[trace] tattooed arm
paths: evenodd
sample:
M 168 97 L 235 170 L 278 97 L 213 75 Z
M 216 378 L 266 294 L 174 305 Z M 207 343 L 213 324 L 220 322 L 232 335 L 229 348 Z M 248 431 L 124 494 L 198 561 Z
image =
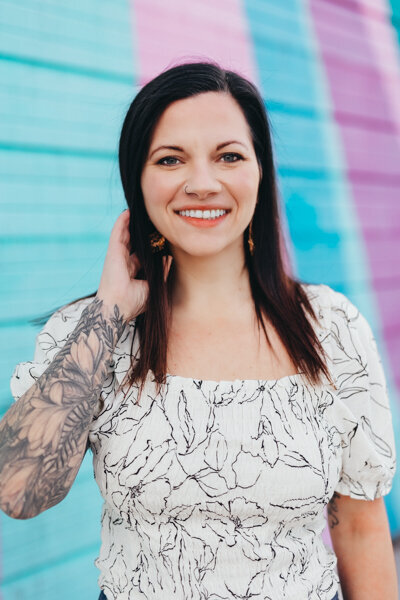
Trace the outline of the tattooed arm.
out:
M 76 327 L 46 370 L 6 413 L 0 423 L 0 508 L 13 518 L 25 519 L 33 517 L 60 502 L 67 494 L 76 476 L 87 448 L 88 431 L 102 387 L 107 375 L 114 348 L 124 329 L 125 321 L 116 304 L 113 308 L 97 296 L 84 310 Z
M 367 598 L 371 600 L 397 600 L 397 581 L 395 561 L 389 526 L 383 497 L 372 500 L 355 499 L 345 495 L 335 492 L 328 505 L 328 520 L 333 548 L 337 557 L 338 572 L 344 600 L 363 600 Z

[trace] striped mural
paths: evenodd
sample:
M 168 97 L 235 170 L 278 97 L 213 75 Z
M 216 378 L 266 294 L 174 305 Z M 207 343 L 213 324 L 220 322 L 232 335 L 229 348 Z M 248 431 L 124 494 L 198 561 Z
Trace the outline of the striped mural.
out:
M 1 79 L 0 180 L 2 255 L 2 302 L 0 409 L 2 415 L 11 403 L 9 380 L 15 363 L 32 359 L 37 331 L 28 320 L 97 289 L 111 227 L 125 204 L 118 176 L 117 147 L 122 117 L 138 88 L 163 70 L 177 63 L 211 58 L 251 79 L 261 89 L 272 125 L 282 207 L 294 272 L 307 281 L 325 283 L 349 296 L 369 320 L 375 334 L 387 377 L 396 436 L 400 440 L 400 375 L 396 368 L 400 360 L 400 289 L 399 244 L 400 210 L 396 195 L 400 184 L 400 0 L 285 0 L 284 4 L 268 0 L 201 0 L 195 2 L 148 0 L 83 0 L 78 4 L 62 0 L 25 0 L 15 3 L 0 0 L 0 73 Z M 97 573 L 93 563 L 99 549 L 101 499 L 95 484 L 89 455 L 85 460 L 70 493 L 62 503 L 34 519 L 18 522 L 0 514 L 0 597 L 4 600 L 98 598 Z M 393 536 L 400 535 L 400 476 L 397 472 L 392 491 L 385 500 Z M 324 540 L 329 544 L 329 532 L 324 531 Z
M 396 430 L 399 438 L 399 403 L 400 375 L 396 367 L 400 357 L 398 308 L 400 301 L 399 275 L 400 271 L 396 249 L 399 245 L 400 210 L 396 197 L 400 179 L 399 165 L 400 153 L 399 135 L 400 113 L 400 56 L 398 44 L 390 19 L 392 9 L 385 0 L 352 4 L 351 9 L 332 3 L 311 0 L 310 8 L 330 96 L 333 116 L 340 141 L 346 170 L 346 177 L 365 254 L 368 273 L 366 294 L 371 305 L 371 312 L 366 311 L 380 344 L 390 385 L 392 404 L 396 420 Z M 394 530 L 398 531 L 400 527 L 399 502 L 400 496 L 399 475 L 386 502 L 390 521 Z M 362 309 L 364 299 L 355 297 Z

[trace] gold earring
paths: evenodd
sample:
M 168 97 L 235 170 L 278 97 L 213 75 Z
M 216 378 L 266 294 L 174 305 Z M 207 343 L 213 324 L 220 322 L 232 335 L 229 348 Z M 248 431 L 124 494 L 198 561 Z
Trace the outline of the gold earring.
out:
M 157 232 L 153 232 L 155 233 L 150 234 L 149 238 L 150 240 L 150 244 L 152 248 L 152 252 L 155 253 L 164 250 L 165 244 L 166 241 L 164 236 L 161 235 Z
M 250 223 L 249 229 L 249 233 L 248 242 L 250 254 L 253 256 L 254 254 L 255 245 L 252 236 L 252 228 L 253 218 Z

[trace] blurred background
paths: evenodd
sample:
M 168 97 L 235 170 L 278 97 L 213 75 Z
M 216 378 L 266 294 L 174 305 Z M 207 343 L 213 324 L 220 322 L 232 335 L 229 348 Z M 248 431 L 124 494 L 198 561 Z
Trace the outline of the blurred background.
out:
M 179 0 L 0 0 L 0 261 L 1 265 L 0 418 L 12 403 L 9 381 L 15 364 L 32 359 L 38 328 L 29 324 L 29 320 L 97 289 L 112 225 L 125 206 L 118 170 L 117 147 L 123 117 L 138 88 L 163 70 L 178 63 L 211 58 L 251 79 L 262 92 L 272 124 L 282 206 L 294 271 L 307 281 L 327 284 L 346 294 L 369 320 L 377 340 L 387 378 L 397 445 L 400 438 L 400 225 L 400 0 L 198 0 L 194 2 Z M 0 552 L 1 596 L 2 600 L 53 600 L 98 598 L 97 571 L 93 563 L 99 550 L 101 498 L 95 483 L 89 452 L 68 497 L 60 504 L 32 520 L 18 522 L 0 513 Z M 385 500 L 394 541 L 400 536 L 400 472 Z

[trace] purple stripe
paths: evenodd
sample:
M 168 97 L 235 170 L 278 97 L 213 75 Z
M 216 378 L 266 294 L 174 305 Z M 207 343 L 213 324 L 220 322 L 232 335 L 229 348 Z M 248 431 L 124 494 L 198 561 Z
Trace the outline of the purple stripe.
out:
M 328 82 L 335 118 L 342 143 L 348 179 L 360 228 L 364 239 L 373 288 L 380 314 L 387 351 L 396 385 L 400 390 L 400 373 L 397 368 L 400 358 L 400 342 L 399 338 L 400 318 L 398 307 L 400 303 L 400 269 L 397 258 L 400 254 L 400 204 L 398 200 L 400 188 L 400 141 L 399 137 L 400 121 L 400 74 L 396 39 L 388 16 L 390 12 L 386 3 L 381 0 L 375 2 L 373 7 L 357 2 L 345 2 L 345 9 L 336 2 L 310 0 L 311 11 Z

